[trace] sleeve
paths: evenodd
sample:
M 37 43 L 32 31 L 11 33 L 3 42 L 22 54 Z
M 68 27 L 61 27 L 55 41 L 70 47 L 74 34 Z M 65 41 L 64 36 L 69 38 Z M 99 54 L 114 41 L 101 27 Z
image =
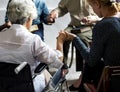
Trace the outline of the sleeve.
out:
M 111 30 L 114 30 L 110 28 L 114 28 L 109 26 L 112 26 L 111 23 L 112 25 L 111 21 L 108 21 L 103 19 L 101 22 L 97 23 L 98 24 L 94 27 L 93 31 L 93 35 L 92 44 L 90 49 L 89 58 L 88 62 L 87 62 L 89 66 L 93 67 L 94 66 L 103 60 L 104 62 L 105 56 L 103 55 L 105 55 L 107 43 L 109 38 L 111 34 Z
M 102 27 L 95 27 L 93 30 L 93 36 L 92 43 L 90 49 L 89 58 L 87 62 L 89 66 L 93 67 L 94 66 L 99 62 L 100 62 L 103 57 L 104 49 L 104 40 L 105 42 L 104 35 L 105 35 L 103 31 L 104 31 L 106 30 L 102 29 Z
M 99 62 L 100 62 L 103 57 L 103 52 L 104 54 L 106 40 L 109 34 L 107 33 L 105 29 L 107 28 L 100 27 L 104 25 L 102 25 L 100 26 L 95 26 L 93 30 L 93 36 L 92 43 L 90 47 L 90 49 L 86 47 L 84 43 L 82 42 L 80 38 L 76 37 L 78 38 L 74 38 L 73 43 L 74 41 L 74 44 L 76 47 L 80 52 L 82 56 L 88 64 L 89 66 L 93 67 L 94 66 Z
M 38 61 L 43 62 L 47 64 L 57 68 L 63 65 L 63 64 L 59 59 L 60 56 L 61 58 L 62 54 L 62 53 L 57 50 L 55 50 L 51 49 L 48 45 L 43 42 L 39 36 L 35 37 L 34 41 L 35 40 L 32 47 L 34 49 L 32 50 L 34 58 Z
M 42 0 L 41 7 L 42 5 L 42 12 L 40 16 L 40 20 L 46 24 L 48 24 L 47 19 L 48 14 L 49 16 L 49 11 L 47 5 L 46 6 L 46 1 L 44 0 Z
M 51 11 L 54 11 L 58 13 L 58 17 L 61 17 L 68 13 L 67 5 L 68 1 L 69 0 L 61 0 L 58 5 L 58 7 Z
M 95 13 L 92 8 L 88 3 L 87 1 L 86 3 L 86 9 L 89 9 L 86 11 L 89 11 L 89 16 L 94 20 L 98 20 L 98 21 L 102 19 L 103 18 L 99 18 Z
M 88 60 L 89 56 L 89 48 L 85 45 L 81 39 L 82 38 L 76 37 L 73 39 L 73 43 L 75 47 L 76 49 L 77 47 L 77 50 L 81 53 L 82 57 L 86 60 Z

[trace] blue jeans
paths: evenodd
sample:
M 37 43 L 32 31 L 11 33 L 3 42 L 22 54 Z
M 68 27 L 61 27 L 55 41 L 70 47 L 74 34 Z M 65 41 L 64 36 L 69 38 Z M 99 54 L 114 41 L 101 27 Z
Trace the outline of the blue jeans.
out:
M 40 36 L 43 41 L 44 41 L 44 31 L 42 30 L 38 30 L 31 33 L 36 34 Z
M 39 35 L 44 42 L 44 31 L 43 24 L 41 22 L 38 26 L 38 30 L 37 30 L 31 33 Z

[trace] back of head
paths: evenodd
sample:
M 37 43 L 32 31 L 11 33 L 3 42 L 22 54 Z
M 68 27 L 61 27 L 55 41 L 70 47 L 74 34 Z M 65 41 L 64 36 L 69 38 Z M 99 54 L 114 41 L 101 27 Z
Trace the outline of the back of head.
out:
M 86 0 L 89 2 L 93 3 L 97 1 L 97 3 L 98 1 L 100 5 L 106 9 L 112 14 L 115 14 L 120 11 L 120 2 L 119 4 L 120 0 Z
M 33 20 L 34 19 L 37 17 L 37 11 L 35 5 L 32 0 L 11 0 L 8 5 L 7 9 L 7 13 L 6 13 L 8 18 L 11 22 L 13 24 L 24 24 L 30 16 Z

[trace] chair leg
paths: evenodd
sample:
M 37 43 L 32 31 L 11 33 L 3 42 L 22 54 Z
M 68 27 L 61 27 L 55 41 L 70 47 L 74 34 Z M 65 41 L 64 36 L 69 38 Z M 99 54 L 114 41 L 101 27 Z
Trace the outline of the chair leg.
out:
M 87 92 L 97 92 L 97 91 L 94 85 L 93 84 L 85 83 L 83 84 L 86 91 Z

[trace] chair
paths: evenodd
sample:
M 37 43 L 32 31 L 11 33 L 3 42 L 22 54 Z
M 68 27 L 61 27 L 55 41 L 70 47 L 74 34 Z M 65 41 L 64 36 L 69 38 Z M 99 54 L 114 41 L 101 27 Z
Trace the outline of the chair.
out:
M 103 70 L 103 73 L 102 74 L 99 82 L 97 88 L 94 88 L 96 87 L 92 84 L 84 83 L 84 85 L 86 92 L 120 92 L 120 66 L 115 66 L 109 67 L 111 66 L 105 66 Z
M 47 68 L 47 64 L 43 63 L 41 63 L 35 68 L 34 73 L 32 76 L 31 71 L 29 64 L 26 62 L 20 63 L 22 64 L 17 64 L 2 62 L 0 62 L 0 92 L 35 92 L 33 83 L 33 79 L 43 71 Z M 63 79 L 61 75 L 60 77 L 61 73 L 61 67 L 54 75 L 50 81 L 48 85 L 52 86 L 53 83 L 55 83 L 53 88 L 55 89 L 47 88 L 47 85 L 45 89 L 47 90 L 42 92 L 50 92 L 49 90 L 53 90 L 51 92 L 63 92 L 59 90 L 63 90 L 61 89 L 57 89 L 61 87 L 62 87 L 63 82 L 65 81 L 63 76 Z M 59 86 L 60 85 L 62 86 Z
M 19 67 L 19 64 L 15 64 L 11 63 L 0 62 L 0 92 L 34 92 L 34 88 L 32 78 L 30 67 L 27 63 L 24 67 L 22 64 L 22 66 L 23 69 L 19 69 L 20 68 L 21 68 L 21 65 L 19 68 L 18 65 Z M 17 68 L 18 66 L 18 72 L 17 70 L 15 73 L 16 66 Z

